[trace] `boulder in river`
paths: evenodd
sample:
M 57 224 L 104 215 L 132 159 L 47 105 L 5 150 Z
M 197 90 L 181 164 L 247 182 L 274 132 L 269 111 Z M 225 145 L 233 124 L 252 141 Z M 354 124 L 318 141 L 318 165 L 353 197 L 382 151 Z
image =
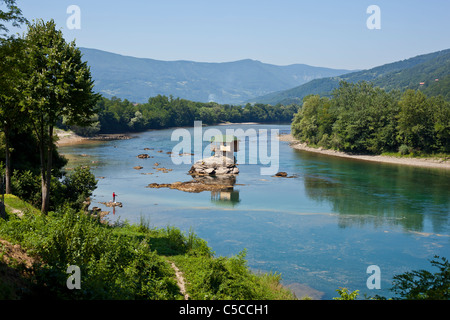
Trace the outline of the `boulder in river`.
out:
M 238 174 L 239 170 L 234 160 L 227 157 L 223 157 L 211 156 L 213 157 L 206 158 L 198 161 L 193 165 L 189 171 L 189 174 L 194 175 L 228 175 Z

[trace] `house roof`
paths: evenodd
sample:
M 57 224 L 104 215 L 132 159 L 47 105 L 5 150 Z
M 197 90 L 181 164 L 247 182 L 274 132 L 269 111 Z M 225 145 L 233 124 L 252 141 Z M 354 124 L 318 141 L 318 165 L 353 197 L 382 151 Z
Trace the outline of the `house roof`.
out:
M 236 136 L 232 135 L 222 135 L 220 136 L 214 136 L 211 138 L 211 142 L 229 142 L 236 141 L 238 140 Z

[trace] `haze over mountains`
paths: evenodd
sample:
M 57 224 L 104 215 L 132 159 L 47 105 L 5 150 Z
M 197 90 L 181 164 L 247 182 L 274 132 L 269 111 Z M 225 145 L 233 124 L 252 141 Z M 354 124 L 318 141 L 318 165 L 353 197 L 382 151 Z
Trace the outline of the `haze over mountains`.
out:
M 204 102 L 213 101 L 225 104 L 242 104 L 249 100 L 274 92 L 292 88 L 318 78 L 339 76 L 351 71 L 309 66 L 302 64 L 296 64 L 285 66 L 272 65 L 249 59 L 222 63 L 209 63 L 186 61 L 166 61 L 138 58 L 116 54 L 94 49 L 80 48 L 83 54 L 83 60 L 88 61 L 95 84 L 95 90 L 107 98 L 116 97 L 134 102 L 146 102 L 149 98 L 159 94 L 169 96 L 178 97 L 194 101 Z
M 370 81 L 376 86 L 380 87 L 386 90 L 397 89 L 401 91 L 408 89 L 420 89 L 429 95 L 433 95 L 442 94 L 445 98 L 450 100 L 450 49 L 422 55 L 415 57 L 369 69 L 321 79 L 315 79 L 305 84 L 286 90 L 269 94 L 264 96 L 249 100 L 249 102 L 254 102 L 270 104 L 274 105 L 279 103 L 284 104 L 296 103 L 300 104 L 305 96 L 312 94 L 318 94 L 322 96 L 326 96 L 339 86 L 339 82 L 343 80 L 349 82 L 355 83 L 361 81 Z

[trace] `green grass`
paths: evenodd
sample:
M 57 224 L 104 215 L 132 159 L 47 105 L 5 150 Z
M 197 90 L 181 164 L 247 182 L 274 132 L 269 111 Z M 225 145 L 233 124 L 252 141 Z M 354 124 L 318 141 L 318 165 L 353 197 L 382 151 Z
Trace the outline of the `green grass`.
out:
M 187 293 L 193 299 L 294 299 L 295 295 L 280 285 L 281 278 L 280 274 L 256 274 L 251 272 L 247 266 L 245 251 L 232 257 L 216 257 L 205 241 L 191 231 L 186 233 L 175 227 L 155 228 L 150 226 L 150 222 L 142 219 L 138 225 L 125 222 L 111 226 L 100 222 L 97 218 L 66 208 L 61 212 L 52 212 L 47 216 L 40 214 L 38 210 L 16 197 L 7 195 L 6 199 L 8 219 L 0 219 L 0 237 L 25 248 L 30 256 L 38 257 L 42 263 L 33 267 L 29 281 L 30 289 L 18 298 L 79 299 L 142 299 L 175 300 L 184 299 L 177 285 L 175 273 L 170 264 L 174 262 L 183 273 L 187 283 Z M 69 265 L 78 265 L 82 271 L 81 290 L 68 290 L 66 284 L 68 276 L 66 272 Z
M 6 213 L 11 214 L 18 211 L 23 212 L 28 212 L 36 214 L 40 214 L 40 211 L 34 207 L 30 204 L 13 195 L 9 194 L 5 194 L 4 197 Z

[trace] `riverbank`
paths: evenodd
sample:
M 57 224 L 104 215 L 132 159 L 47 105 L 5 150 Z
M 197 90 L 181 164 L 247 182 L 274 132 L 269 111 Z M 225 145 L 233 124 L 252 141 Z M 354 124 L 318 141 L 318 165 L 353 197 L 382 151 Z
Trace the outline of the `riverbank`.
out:
M 290 134 L 278 135 L 279 140 L 289 142 L 289 145 L 293 148 L 299 150 L 317 153 L 332 156 L 368 161 L 383 163 L 387 163 L 404 165 L 431 168 L 436 168 L 450 170 L 450 159 L 432 158 L 409 158 L 378 155 L 365 155 L 349 154 L 347 153 L 329 149 L 315 148 L 307 146 L 308 145 L 297 140 Z
M 180 300 L 184 299 L 203 300 L 296 300 L 297 298 L 291 290 L 281 285 L 281 278 L 280 274 L 264 273 L 253 273 L 247 266 L 244 251 L 236 255 L 228 257 L 216 256 L 205 241 L 192 232 L 186 233 L 172 226 L 155 228 L 149 225 L 149 221 L 142 217 L 140 224 L 123 223 L 107 225 L 89 212 L 75 212 L 66 208 L 55 215 L 41 215 L 36 208 L 29 212 L 30 204 L 12 195 L 5 195 L 6 212 L 10 219 L 0 219 L 0 300 L 42 299 L 53 300 L 69 299 L 74 300 L 126 300 L 130 299 L 143 300 Z M 81 265 L 83 290 L 71 290 L 68 280 L 66 286 L 67 267 L 75 261 L 82 263 L 87 260 L 90 264 Z M 78 281 L 74 279 L 70 284 L 74 284 Z M 62 233 L 66 237 L 58 237 Z
M 60 146 L 84 144 L 92 142 L 106 141 L 117 140 L 127 140 L 132 138 L 132 136 L 126 133 L 122 134 L 100 134 L 90 137 L 84 137 L 80 136 L 69 130 L 67 131 L 59 129 L 55 129 L 55 134 L 57 137 L 56 145 L 59 147 Z

